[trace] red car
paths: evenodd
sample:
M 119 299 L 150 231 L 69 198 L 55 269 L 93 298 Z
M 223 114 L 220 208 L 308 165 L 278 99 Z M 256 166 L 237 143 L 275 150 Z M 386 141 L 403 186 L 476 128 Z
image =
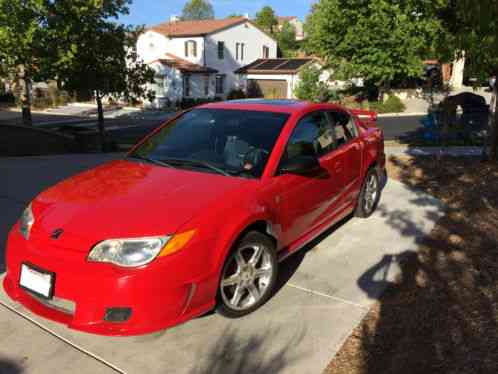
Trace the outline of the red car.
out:
M 240 317 L 254 311 L 268 299 L 274 290 L 279 263 L 338 221 L 349 215 L 368 217 L 378 204 L 385 171 L 385 157 L 382 131 L 375 126 L 375 114 L 350 111 L 340 106 L 293 101 L 242 100 L 204 105 L 183 113 L 162 126 L 134 147 L 124 159 L 108 163 L 68 179 L 44 191 L 31 202 L 9 234 L 6 254 L 7 274 L 3 284 L 8 295 L 35 313 L 82 331 L 110 335 L 143 334 L 175 325 L 215 309 L 228 318 Z M 359 114 L 370 114 L 369 119 L 360 119 Z

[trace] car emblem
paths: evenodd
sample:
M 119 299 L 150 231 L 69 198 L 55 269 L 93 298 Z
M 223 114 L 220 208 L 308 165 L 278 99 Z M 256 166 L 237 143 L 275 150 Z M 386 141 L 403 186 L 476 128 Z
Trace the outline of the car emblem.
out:
M 54 230 L 51 235 L 51 238 L 55 240 L 56 240 L 61 236 L 64 231 L 64 230 L 60 228 L 55 230 Z

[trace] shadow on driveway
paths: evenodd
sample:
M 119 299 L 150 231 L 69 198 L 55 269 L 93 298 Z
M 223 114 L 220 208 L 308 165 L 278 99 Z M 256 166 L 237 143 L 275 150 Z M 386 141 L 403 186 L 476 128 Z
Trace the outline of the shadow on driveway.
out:
M 16 363 L 12 361 L 2 358 L 0 358 L 0 373 L 3 374 L 19 374 L 23 372 L 23 369 Z

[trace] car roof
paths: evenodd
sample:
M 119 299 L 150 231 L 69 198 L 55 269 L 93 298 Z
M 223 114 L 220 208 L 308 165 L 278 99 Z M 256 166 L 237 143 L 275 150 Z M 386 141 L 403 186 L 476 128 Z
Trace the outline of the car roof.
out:
M 251 110 L 260 111 L 277 112 L 288 113 L 299 112 L 306 108 L 314 105 L 313 103 L 305 101 L 286 99 L 241 99 L 239 100 L 234 100 L 210 103 L 199 106 L 198 108 L 225 109 L 242 110 Z

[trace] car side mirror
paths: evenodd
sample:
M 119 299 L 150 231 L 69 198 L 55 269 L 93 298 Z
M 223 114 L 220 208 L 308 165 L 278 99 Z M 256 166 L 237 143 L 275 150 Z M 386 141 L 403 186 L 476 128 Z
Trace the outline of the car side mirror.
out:
M 314 156 L 298 156 L 287 160 L 283 162 L 280 168 L 280 174 L 305 174 L 310 173 L 319 169 L 320 165 L 318 158 Z

